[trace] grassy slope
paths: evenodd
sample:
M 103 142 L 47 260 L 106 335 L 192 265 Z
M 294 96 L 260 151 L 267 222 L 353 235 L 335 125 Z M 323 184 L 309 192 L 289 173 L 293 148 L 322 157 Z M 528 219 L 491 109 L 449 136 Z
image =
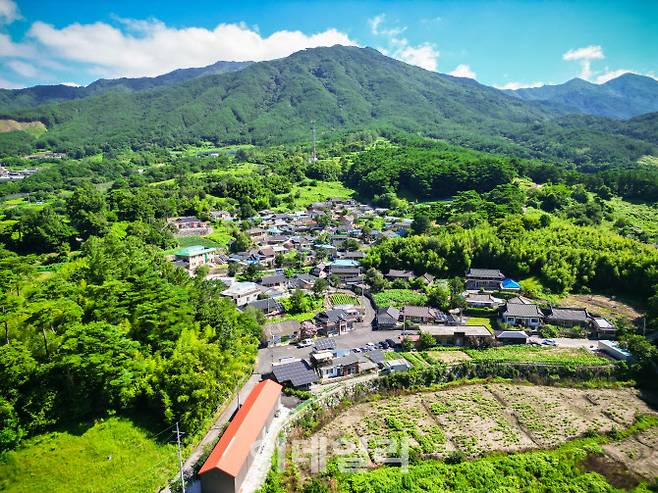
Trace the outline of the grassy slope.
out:
M 149 438 L 151 434 L 138 427 L 128 420 L 120 418 L 111 418 L 94 425 L 81 433 L 71 432 L 54 432 L 31 439 L 19 450 L 9 453 L 5 462 L 0 462 L 0 490 L 9 493 L 32 493 L 36 492 L 67 493 L 74 490 L 87 493 L 103 493 L 108 492 L 137 493 L 150 492 L 165 484 L 174 473 L 177 460 L 175 445 L 166 442 L 170 435 L 169 430 L 157 438 L 165 441 L 161 443 Z
M 346 187 L 340 182 L 333 182 L 317 181 L 315 186 L 302 186 L 298 184 L 294 185 L 290 192 L 294 198 L 293 210 L 298 210 L 303 209 L 316 202 L 324 201 L 330 198 L 339 198 L 343 199 L 353 197 L 354 191 Z M 291 210 L 285 203 L 274 210 L 280 211 Z

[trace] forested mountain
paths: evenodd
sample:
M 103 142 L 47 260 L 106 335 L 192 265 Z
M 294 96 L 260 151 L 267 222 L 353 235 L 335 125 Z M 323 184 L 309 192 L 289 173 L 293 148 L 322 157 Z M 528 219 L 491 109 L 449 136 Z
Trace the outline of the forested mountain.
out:
M 335 46 L 304 50 L 282 59 L 252 64 L 240 71 L 200 77 L 179 84 L 143 91 L 108 91 L 94 96 L 17 111 L 8 116 L 21 120 L 40 120 L 48 126 L 48 132 L 38 140 L 26 134 L 0 138 L 0 155 L 35 146 L 95 153 L 102 148 L 143 147 L 151 145 L 170 145 L 208 141 L 218 144 L 243 143 L 266 144 L 309 140 L 312 121 L 324 139 L 342 132 L 395 130 L 441 139 L 475 149 L 527 158 L 542 158 L 577 164 L 628 164 L 656 149 L 641 136 L 652 133 L 641 128 L 627 133 L 620 122 L 603 121 L 593 130 L 586 118 L 559 121 L 569 112 L 556 103 L 528 102 L 468 79 L 430 72 L 387 57 L 370 48 Z
M 649 77 L 628 73 L 602 84 L 594 84 L 579 78 L 573 79 L 563 84 L 505 91 L 525 101 L 533 101 L 559 105 L 571 109 L 575 112 L 621 119 L 630 118 L 647 113 L 658 111 L 658 81 Z
M 12 90 L 0 89 L 0 114 L 6 114 L 18 110 L 48 103 L 82 98 L 120 88 L 135 91 L 140 91 L 164 86 L 173 85 L 201 76 L 236 71 L 247 66 L 253 62 L 220 61 L 205 67 L 180 69 L 155 77 L 126 78 L 112 79 L 100 79 L 85 87 L 79 87 L 64 85 L 44 85 Z

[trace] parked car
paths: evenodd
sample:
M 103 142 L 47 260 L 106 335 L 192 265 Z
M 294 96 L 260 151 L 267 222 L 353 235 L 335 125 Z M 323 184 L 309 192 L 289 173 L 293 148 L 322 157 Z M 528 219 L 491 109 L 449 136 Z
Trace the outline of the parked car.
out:
M 391 349 L 397 347 L 398 343 L 398 342 L 394 340 L 389 338 L 390 339 L 386 339 L 386 341 Z
M 312 339 L 305 339 L 301 341 L 297 344 L 298 349 L 299 348 L 304 348 L 309 347 L 313 345 L 313 343 Z
M 555 340 L 551 339 L 546 339 L 541 343 L 544 345 L 556 347 L 557 346 L 557 342 Z
M 379 347 L 382 349 L 387 349 L 389 348 L 389 344 L 385 341 L 381 341 L 379 344 Z
M 366 345 L 370 347 L 376 347 L 376 344 L 373 342 L 368 342 Z
M 353 352 L 358 353 L 362 352 L 362 349 L 358 347 L 356 347 L 352 349 Z

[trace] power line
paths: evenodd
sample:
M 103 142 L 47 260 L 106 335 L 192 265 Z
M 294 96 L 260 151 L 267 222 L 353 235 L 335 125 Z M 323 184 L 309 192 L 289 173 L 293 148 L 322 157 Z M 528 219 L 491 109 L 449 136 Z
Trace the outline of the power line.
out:
M 178 455 L 180 470 L 180 477 L 181 483 L 182 493 L 185 493 L 185 482 L 183 468 L 183 464 L 181 450 L 181 445 L 180 438 L 181 434 L 179 429 L 178 422 L 176 422 L 176 435 L 177 441 Z

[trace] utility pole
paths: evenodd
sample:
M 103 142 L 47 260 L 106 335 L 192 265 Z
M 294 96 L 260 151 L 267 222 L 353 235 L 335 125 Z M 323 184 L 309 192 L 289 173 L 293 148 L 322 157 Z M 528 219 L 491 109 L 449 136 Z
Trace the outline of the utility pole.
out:
M 185 493 L 185 482 L 184 477 L 183 464 L 181 450 L 181 445 L 180 438 L 181 434 L 179 428 L 178 422 L 176 422 L 176 433 L 177 441 L 178 455 L 180 470 L 180 477 L 181 483 L 182 493 Z
M 311 162 L 315 162 L 317 161 L 316 142 L 316 133 L 315 122 L 314 120 L 310 123 L 312 123 L 312 138 L 313 142 L 312 153 Z

